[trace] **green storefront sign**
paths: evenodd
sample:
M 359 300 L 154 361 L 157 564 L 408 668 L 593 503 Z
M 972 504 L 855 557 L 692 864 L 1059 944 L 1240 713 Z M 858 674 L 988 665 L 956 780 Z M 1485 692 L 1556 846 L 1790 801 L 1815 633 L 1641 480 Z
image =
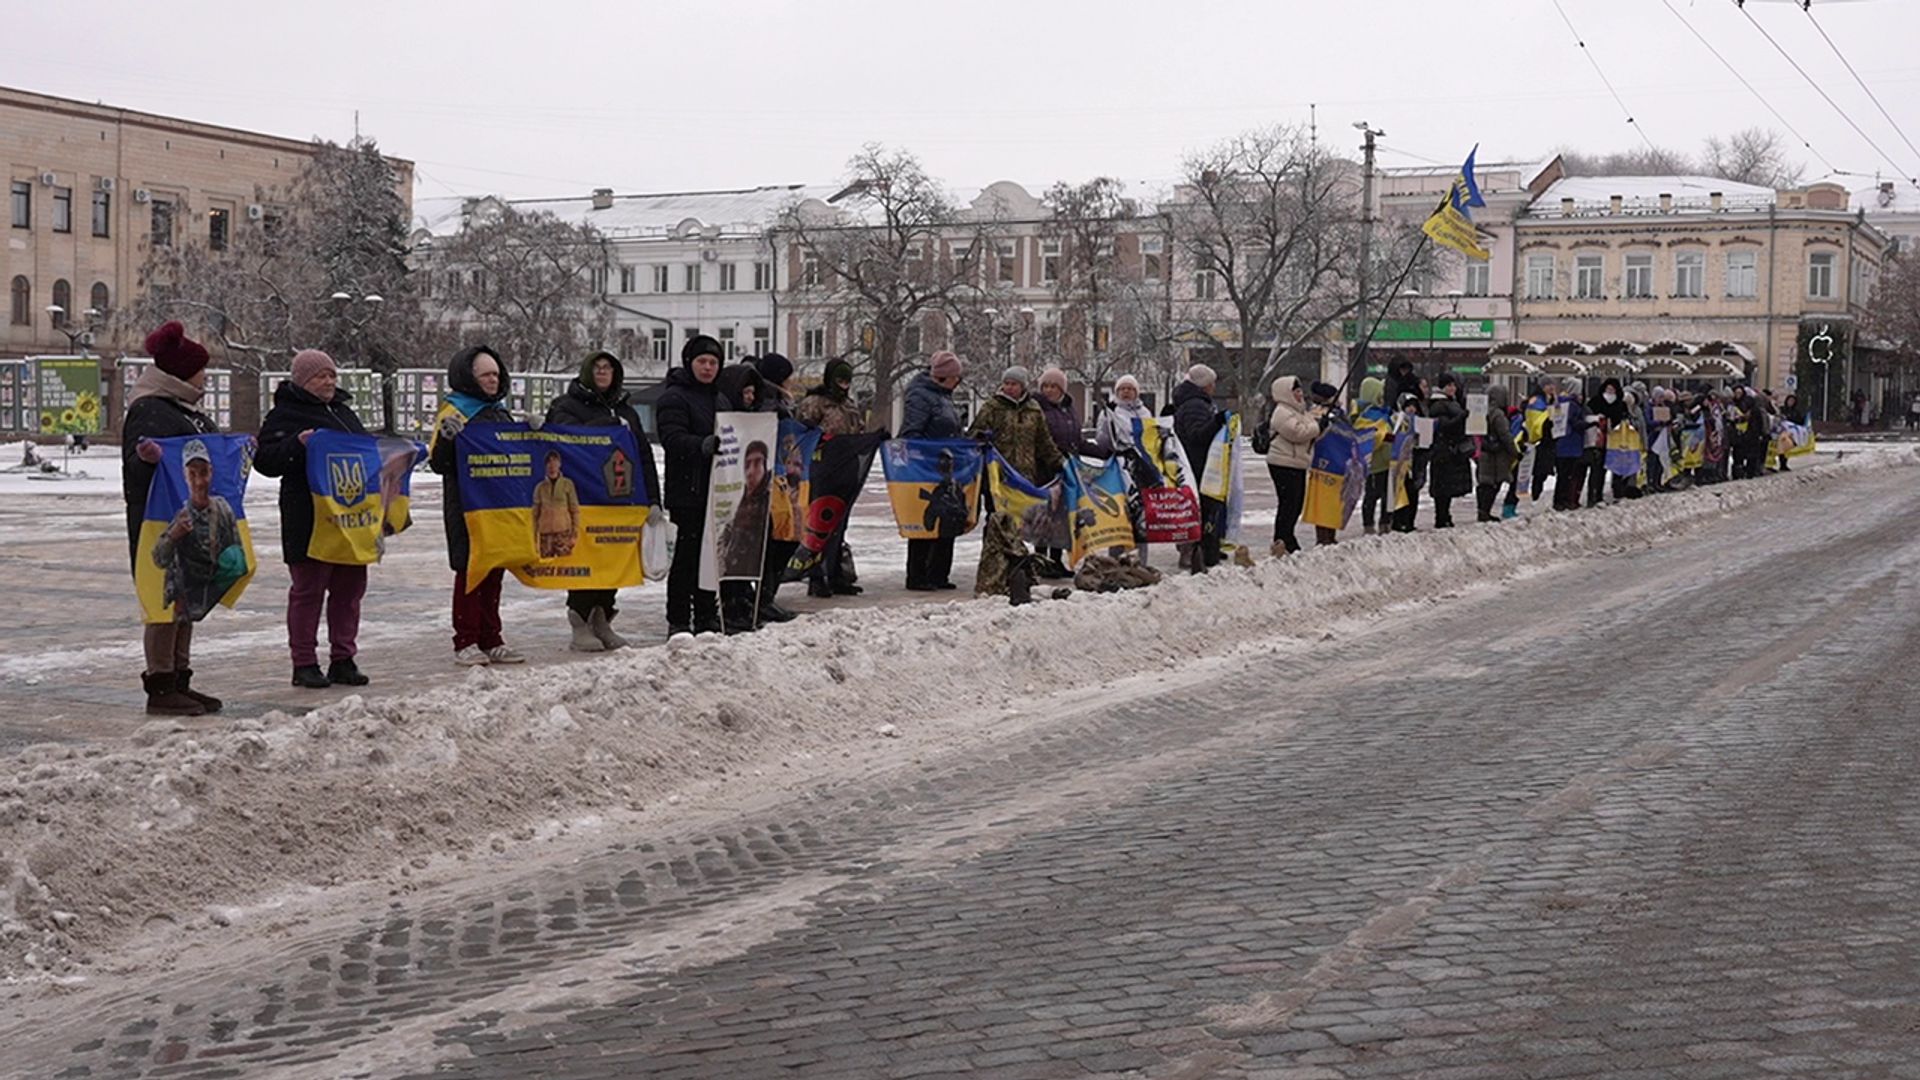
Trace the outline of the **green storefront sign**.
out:
M 35 360 L 36 422 L 39 433 L 47 435 L 98 434 L 104 431 L 104 408 L 102 400 L 99 362 L 91 358 L 40 358 Z
M 1380 322 L 1374 332 L 1373 342 L 1436 343 L 1454 341 L 1491 341 L 1494 336 L 1494 321 L 1450 319 L 1422 320 L 1387 319 Z M 1348 320 L 1342 324 L 1342 337 L 1344 341 L 1357 342 L 1363 335 L 1363 331 L 1356 321 Z

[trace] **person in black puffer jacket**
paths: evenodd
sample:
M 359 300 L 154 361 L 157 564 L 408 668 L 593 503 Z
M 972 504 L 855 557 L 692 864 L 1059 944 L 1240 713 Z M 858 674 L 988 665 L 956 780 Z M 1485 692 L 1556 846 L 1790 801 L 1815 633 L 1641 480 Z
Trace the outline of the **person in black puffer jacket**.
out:
M 1434 421 L 1434 436 L 1429 461 L 1429 488 L 1434 504 L 1435 529 L 1453 528 L 1451 501 L 1473 492 L 1471 443 L 1466 433 L 1467 411 L 1460 399 L 1462 388 L 1457 376 L 1449 371 L 1439 376 L 1428 402 L 1428 414 Z
M 461 350 L 449 364 L 446 392 L 429 451 L 429 468 L 443 477 L 442 502 L 450 565 L 455 574 L 452 603 L 453 642 L 456 662 L 468 666 L 524 663 L 524 657 L 504 643 L 499 608 L 504 568 L 494 568 L 470 588 L 467 573 L 470 545 L 459 484 L 455 440 L 468 424 L 508 424 L 515 420 L 506 404 L 510 391 L 510 378 L 504 363 L 490 347 L 482 345 Z
M 704 531 L 712 459 L 717 451 L 716 418 L 719 397 L 715 383 L 721 367 L 723 351 L 718 341 L 707 335 L 695 335 L 683 347 L 681 365 L 666 376 L 665 389 L 656 403 L 657 428 L 666 457 L 663 502 L 677 529 L 674 557 L 668 577 L 667 616 L 669 635 L 723 632 L 716 592 L 698 589 L 700 552 Z
M 1209 366 L 1197 364 L 1189 368 L 1186 378 L 1175 390 L 1167 411 L 1173 418 L 1175 432 L 1194 475 L 1190 478 L 1197 492 L 1200 487 L 1211 445 L 1225 421 L 1225 415 L 1215 407 L 1212 395 L 1217 381 L 1216 373 Z M 1222 502 L 1201 494 L 1202 541 L 1191 553 L 1188 565 L 1194 573 L 1202 573 L 1221 562 L 1226 505 Z
M 965 431 L 951 396 L 962 379 L 963 363 L 957 354 L 944 350 L 932 354 L 927 371 L 919 373 L 909 384 L 904 395 L 903 424 L 898 436 L 903 439 L 954 439 L 963 437 Z M 911 539 L 907 540 L 906 589 L 914 591 L 943 591 L 957 588 L 950 578 L 957 535 L 929 539 Z
M 544 426 L 579 427 L 625 426 L 634 437 L 639 460 L 634 464 L 648 497 L 654 501 L 656 513 L 660 497 L 659 476 L 651 444 L 624 387 L 624 366 L 611 352 L 597 351 L 583 361 L 580 372 L 564 392 L 550 403 Z M 567 604 L 571 636 L 570 648 L 575 651 L 595 652 L 626 647 L 630 643 L 610 626 L 616 615 L 616 589 L 577 589 L 568 591 Z
M 122 426 L 123 488 L 128 526 L 130 571 L 137 566 L 146 502 L 162 451 L 154 440 L 196 434 L 217 434 L 217 424 L 195 407 L 203 396 L 209 354 L 203 346 L 187 338 L 180 322 L 166 323 L 147 337 L 144 350 L 155 361 L 135 382 Z M 221 711 L 221 700 L 191 690 L 190 648 L 194 624 L 190 621 L 145 624 L 143 635 L 145 666 L 142 677 L 148 714 L 194 716 Z
M 1616 378 L 1606 378 L 1599 392 L 1588 399 L 1586 406 L 1589 416 L 1604 421 L 1592 424 L 1583 455 L 1586 463 L 1587 504 L 1589 508 L 1601 505 L 1609 474 L 1607 463 L 1608 433 L 1625 425 L 1630 409 L 1624 398 L 1622 386 Z M 1614 493 L 1616 502 L 1622 496 L 1617 487 Z
M 331 564 L 308 557 L 314 523 L 313 497 L 306 475 L 306 442 L 313 432 L 324 429 L 364 435 L 365 427 L 351 407 L 351 395 L 338 387 L 338 371 L 331 357 L 318 350 L 302 350 L 293 357 L 291 376 L 276 388 L 274 405 L 263 421 L 254 467 L 262 475 L 280 478 L 279 504 L 283 554 L 292 581 L 288 596 L 288 634 L 294 686 L 318 689 L 333 685 L 361 686 L 370 682 L 357 666 L 357 633 L 368 576 L 368 566 Z M 317 661 L 318 626 L 324 608 L 328 623 L 330 666 L 323 673 Z

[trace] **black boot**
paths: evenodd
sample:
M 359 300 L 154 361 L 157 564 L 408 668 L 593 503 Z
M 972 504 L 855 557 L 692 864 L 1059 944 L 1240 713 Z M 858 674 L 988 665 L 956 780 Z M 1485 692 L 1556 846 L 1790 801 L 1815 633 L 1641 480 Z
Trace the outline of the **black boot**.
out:
M 695 617 L 692 629 L 695 634 L 717 634 L 726 632 L 724 625 L 716 604 L 715 608 L 697 611 Z
M 364 686 L 370 684 L 370 679 L 359 670 L 354 659 L 347 658 L 332 661 L 325 676 L 332 684 L 347 686 Z
M 146 712 L 150 715 L 173 716 L 201 716 L 207 711 L 198 701 L 179 691 L 177 676 L 172 672 L 142 674 L 142 683 L 147 695 Z
M 730 634 L 748 633 L 759 629 L 755 619 L 755 608 L 751 598 L 742 598 L 728 601 L 724 606 L 723 623 L 724 632 Z
M 204 712 L 210 714 L 220 712 L 223 704 L 220 699 L 192 690 L 190 684 L 193 673 L 190 669 L 180 669 L 175 672 L 177 691 L 200 704 Z
M 759 606 L 759 618 L 762 623 L 782 623 L 791 621 L 798 617 L 796 613 L 779 605 L 773 599 L 768 599 L 761 602 Z
M 292 673 L 291 686 L 312 689 L 324 689 L 331 685 L 329 678 L 316 664 L 296 666 Z

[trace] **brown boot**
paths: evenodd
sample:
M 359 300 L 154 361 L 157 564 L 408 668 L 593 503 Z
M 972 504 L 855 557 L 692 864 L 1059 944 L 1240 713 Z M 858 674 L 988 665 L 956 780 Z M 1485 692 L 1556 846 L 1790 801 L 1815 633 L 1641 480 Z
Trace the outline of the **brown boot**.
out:
M 177 679 L 176 688 L 179 693 L 200 704 L 204 713 L 211 714 L 220 712 L 223 705 L 221 699 L 191 689 L 192 670 L 182 668 L 175 673 Z
M 170 672 L 159 672 L 142 675 L 142 679 L 147 695 L 146 712 L 150 715 L 173 716 L 201 716 L 207 711 L 198 701 L 179 691 L 177 674 Z

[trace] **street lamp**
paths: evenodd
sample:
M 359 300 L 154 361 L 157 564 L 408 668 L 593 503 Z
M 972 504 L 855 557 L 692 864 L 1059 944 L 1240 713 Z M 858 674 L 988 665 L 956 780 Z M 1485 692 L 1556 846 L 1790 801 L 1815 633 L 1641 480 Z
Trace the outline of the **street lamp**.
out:
M 376 293 L 367 293 L 357 301 L 365 313 L 356 317 L 353 312 L 357 302 L 352 294 L 345 291 L 335 291 L 328 299 L 334 306 L 336 316 L 346 322 L 350 330 L 348 341 L 355 366 L 364 366 L 361 345 L 363 330 L 379 316 L 385 298 Z M 381 371 L 383 433 L 390 435 L 396 432 L 396 415 L 395 388 L 391 372 Z
M 68 339 L 70 350 L 77 350 L 82 357 L 88 356 L 86 350 L 91 343 L 101 314 L 97 309 L 89 307 L 81 313 L 84 322 L 80 330 L 69 329 L 69 325 L 65 320 L 66 310 L 59 304 L 49 304 L 46 309 L 50 317 L 53 327 Z

